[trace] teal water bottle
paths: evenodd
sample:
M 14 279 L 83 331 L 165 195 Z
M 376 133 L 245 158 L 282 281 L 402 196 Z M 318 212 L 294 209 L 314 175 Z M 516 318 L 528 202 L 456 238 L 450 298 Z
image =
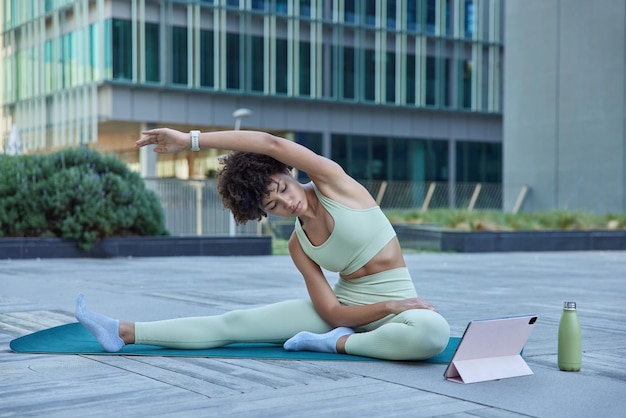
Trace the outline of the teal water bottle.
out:
M 582 363 L 582 341 L 580 324 L 576 308 L 576 302 L 565 302 L 563 312 L 560 320 L 558 332 L 558 366 L 560 370 L 567 371 L 580 371 Z

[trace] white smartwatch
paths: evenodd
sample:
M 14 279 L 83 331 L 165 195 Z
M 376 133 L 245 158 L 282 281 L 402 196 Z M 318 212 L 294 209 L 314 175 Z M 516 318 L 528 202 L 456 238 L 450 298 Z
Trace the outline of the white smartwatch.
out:
M 190 131 L 191 143 L 191 151 L 198 151 L 200 150 L 199 145 L 199 137 L 200 131 L 198 130 L 192 130 Z

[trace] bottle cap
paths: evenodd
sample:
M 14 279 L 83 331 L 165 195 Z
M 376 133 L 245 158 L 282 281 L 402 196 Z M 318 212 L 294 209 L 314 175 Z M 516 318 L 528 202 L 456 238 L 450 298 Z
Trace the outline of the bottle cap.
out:
M 567 301 L 565 302 L 564 303 L 564 309 L 576 309 L 576 302 Z

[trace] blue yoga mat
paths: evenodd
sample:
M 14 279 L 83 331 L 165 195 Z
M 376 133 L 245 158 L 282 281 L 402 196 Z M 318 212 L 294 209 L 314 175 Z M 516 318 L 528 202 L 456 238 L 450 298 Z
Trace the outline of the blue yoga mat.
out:
M 69 354 L 147 356 L 165 356 L 231 358 L 265 359 L 345 361 L 382 361 L 378 359 L 344 354 L 324 353 L 301 351 L 296 352 L 283 350 L 283 345 L 259 343 L 240 343 L 212 349 L 172 349 L 148 345 L 127 345 L 120 351 L 116 353 L 105 352 L 92 334 L 81 324 L 77 322 L 39 331 L 10 341 L 10 347 L 14 352 L 25 353 L 52 354 Z M 430 363 L 449 363 L 461 338 L 452 337 L 444 351 L 438 355 L 423 361 Z

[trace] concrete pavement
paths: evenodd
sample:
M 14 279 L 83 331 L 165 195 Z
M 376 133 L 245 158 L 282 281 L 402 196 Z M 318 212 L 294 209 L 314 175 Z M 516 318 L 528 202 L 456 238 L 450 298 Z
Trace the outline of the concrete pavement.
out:
M 189 358 L 134 358 L 118 356 L 71 356 L 19 354 L 9 351 L 9 340 L 30 332 L 75 320 L 72 314 L 75 295 L 85 292 L 89 308 L 118 318 L 138 321 L 215 314 L 229 310 L 307 296 L 303 281 L 287 256 L 0 260 L 0 417 L 7 416 L 189 416 L 399 416 L 455 416 L 618 417 L 626 408 L 626 252 L 543 252 L 539 253 L 490 253 L 472 254 L 430 253 L 406 254 L 406 260 L 420 295 L 434 303 L 449 321 L 453 335 L 461 335 L 469 320 L 532 313 L 540 317 L 523 353 L 535 375 L 467 385 L 448 382 L 442 376 L 445 366 L 426 363 L 283 361 Z M 577 301 L 583 336 L 583 371 L 576 373 L 560 372 L 556 366 L 557 328 L 564 300 Z M 328 273 L 330 283 L 337 277 Z

